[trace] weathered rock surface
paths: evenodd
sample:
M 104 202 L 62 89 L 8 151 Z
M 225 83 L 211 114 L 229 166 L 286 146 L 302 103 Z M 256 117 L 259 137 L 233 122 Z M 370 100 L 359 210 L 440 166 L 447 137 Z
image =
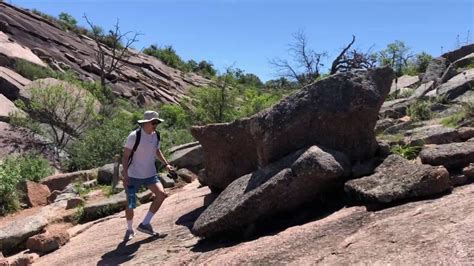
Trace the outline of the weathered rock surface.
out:
M 12 101 L 19 99 L 23 99 L 25 95 L 24 91 L 24 87 L 31 82 L 31 81 L 23 77 L 19 74 L 7 68 L 0 66 L 0 94 L 3 94 L 7 98 Z
M 356 71 L 347 73 L 337 74 L 308 86 L 284 99 L 273 107 L 246 119 L 238 120 L 232 123 L 216 124 L 191 128 L 191 132 L 203 147 L 205 160 L 206 177 L 204 181 L 207 185 L 223 189 L 236 178 L 256 170 L 258 166 L 262 167 L 298 149 L 314 144 L 341 151 L 348 155 L 351 161 L 363 160 L 373 156 L 377 148 L 377 143 L 375 139 L 374 129 L 380 107 L 389 91 L 394 74 L 390 68 L 380 68 L 370 71 Z
M 0 21 L 2 29 L 0 40 L 5 40 L 0 48 L 0 54 L 6 57 L 4 64 L 10 68 L 17 58 L 21 58 L 39 65 L 45 65 L 45 61 L 54 69 L 62 70 L 69 69 L 77 73 L 82 80 L 100 80 L 95 62 L 97 46 L 95 42 L 86 36 L 64 31 L 57 25 L 39 16 L 22 9 L 10 5 L 5 2 L 0 2 Z M 119 77 L 116 82 L 111 83 L 113 92 L 118 95 L 141 104 L 154 102 L 177 103 L 184 94 L 193 86 L 207 85 L 210 81 L 192 73 L 185 73 L 167 66 L 156 58 L 130 50 L 132 56 L 125 61 L 125 65 L 121 70 L 108 78 L 114 80 Z
M 178 168 L 187 168 L 193 171 L 197 171 L 202 167 L 204 155 L 203 154 L 202 147 L 198 142 L 194 142 L 171 148 L 169 152 L 171 153 L 170 158 L 170 163 L 174 166 Z
M 69 173 L 58 174 L 47 177 L 42 180 L 41 183 L 47 185 L 51 191 L 52 191 L 56 190 L 61 191 L 65 188 L 70 184 L 77 180 L 86 181 L 95 178 L 97 173 L 97 169 L 91 169 L 93 170 L 88 170 L 80 171 Z
M 474 229 L 474 205 L 472 201 L 474 194 L 474 184 L 456 188 L 451 194 L 438 199 L 417 201 L 374 212 L 368 212 L 365 207 L 356 207 L 344 208 L 325 217 L 313 220 L 245 242 L 201 241 L 192 235 L 189 230 L 210 194 L 207 187 L 199 187 L 196 181 L 165 200 L 151 224 L 162 233 L 169 235 L 163 238 L 151 239 L 147 235 L 139 234 L 131 241 L 121 244 L 126 226 L 122 215 L 111 216 L 108 220 L 90 225 L 89 229 L 73 238 L 59 250 L 41 257 L 35 261 L 35 265 L 66 265 L 72 262 L 78 265 L 87 265 L 148 264 L 155 261 L 168 265 L 220 265 L 267 264 L 304 265 L 309 263 L 333 265 L 358 264 L 389 264 L 402 265 L 425 264 L 471 265 L 474 261 L 474 239 L 471 233 Z M 136 210 L 136 217 L 143 217 L 148 210 L 149 205 L 141 205 Z M 97 242 L 97 238 L 101 240 L 97 245 L 90 245 Z
M 195 180 L 199 178 L 198 177 L 196 174 L 189 170 L 185 168 L 181 168 L 176 172 L 179 177 L 185 181 L 185 182 L 190 183 Z
M 430 81 L 434 81 L 435 84 L 438 84 L 441 80 L 441 78 L 447 67 L 450 62 L 445 58 L 443 57 L 438 57 L 431 60 L 428 65 L 426 71 L 423 76 L 421 84 L 426 83 Z
M 390 91 L 390 93 L 392 93 L 403 88 L 413 88 L 417 85 L 420 80 L 418 76 L 403 75 L 403 76 L 397 78 L 393 80 Z
M 113 177 L 114 171 L 114 163 L 110 163 L 99 168 L 98 171 L 97 182 L 100 184 L 104 184 L 108 185 L 112 184 Z M 121 164 L 119 167 L 119 175 L 121 175 L 123 168 Z
M 0 47 L 0 54 L 9 58 L 15 58 L 22 59 L 40 66 L 46 67 L 47 65 L 27 47 L 24 46 L 14 41 L 14 39 L 7 33 L 0 31 L 0 41 L 2 44 Z M 3 9 L 2 12 L 3 14 Z
M 459 143 L 452 143 L 448 144 L 431 146 L 423 148 L 419 155 L 420 159 L 424 164 L 437 165 L 442 165 L 448 168 L 461 168 L 474 162 L 474 142 L 463 142 Z
M 413 198 L 419 198 L 438 195 L 451 189 L 448 171 L 443 167 L 436 167 L 425 165 L 417 165 L 397 155 L 389 155 L 381 165 L 376 168 L 373 175 L 353 180 L 346 182 L 344 189 L 349 196 L 357 201 L 368 203 L 380 203 L 385 204 Z
M 47 205 L 48 203 L 48 198 L 51 193 L 50 192 L 49 188 L 45 185 L 30 181 L 26 181 L 26 191 L 28 203 L 30 207 L 43 206 Z
M 34 235 L 41 231 L 48 223 L 47 219 L 41 215 L 26 217 L 22 219 L 14 221 L 0 228 L 0 250 L 3 252 L 8 252 L 15 248 L 18 245 L 29 238 L 29 237 Z
M 15 113 L 23 114 L 21 113 L 23 113 L 20 109 L 15 106 L 13 102 L 12 102 L 2 94 L 0 94 L 0 121 L 7 122 L 9 122 L 9 115 Z
M 414 129 L 405 131 L 405 142 L 411 145 L 418 145 L 420 146 L 426 144 L 443 144 L 463 141 L 460 137 L 459 133 L 456 129 L 450 128 L 445 127 L 440 125 L 429 125 L 427 126 L 419 127 Z
M 69 234 L 64 228 L 63 230 L 47 231 L 44 233 L 33 236 L 28 239 L 26 243 L 26 247 L 30 250 L 36 252 L 43 253 L 47 253 L 55 250 L 59 248 L 68 242 L 70 238 Z
M 232 231 L 246 226 L 263 218 L 279 212 L 289 210 L 313 199 L 337 184 L 343 182 L 343 178 L 350 173 L 350 163 L 346 156 L 339 152 L 323 150 L 315 145 L 306 150 L 300 150 L 276 162 L 247 175 L 241 177 L 231 183 L 201 215 L 194 224 L 193 233 L 202 237 L 211 237 L 227 231 Z
M 437 89 L 437 94 L 446 97 L 446 99 L 452 100 L 462 95 L 466 92 L 473 88 L 474 88 L 474 69 L 469 69 L 464 71 L 450 79 L 445 83 L 441 84 Z

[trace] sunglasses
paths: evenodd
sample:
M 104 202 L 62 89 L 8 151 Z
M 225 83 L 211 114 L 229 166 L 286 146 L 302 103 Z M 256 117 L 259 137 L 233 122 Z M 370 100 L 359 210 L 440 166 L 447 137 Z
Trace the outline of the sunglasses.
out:
M 161 122 L 157 121 L 152 121 L 151 124 L 154 125 L 154 126 L 159 124 Z

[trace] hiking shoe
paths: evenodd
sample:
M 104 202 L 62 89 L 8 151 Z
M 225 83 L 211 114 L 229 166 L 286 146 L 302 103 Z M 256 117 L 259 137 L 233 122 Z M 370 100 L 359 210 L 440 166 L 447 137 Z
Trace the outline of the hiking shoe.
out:
M 125 236 L 124 237 L 124 241 L 128 241 L 134 238 L 136 234 L 133 230 L 126 230 Z
M 138 227 L 137 228 L 138 231 L 154 236 L 158 236 L 159 234 L 156 232 L 154 232 L 152 227 L 151 224 L 146 224 L 140 223 Z

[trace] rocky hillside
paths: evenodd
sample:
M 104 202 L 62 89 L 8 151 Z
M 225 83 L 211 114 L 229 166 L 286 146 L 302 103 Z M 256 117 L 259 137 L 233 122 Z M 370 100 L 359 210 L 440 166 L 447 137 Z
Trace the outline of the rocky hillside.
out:
M 395 77 L 393 70 L 387 67 L 339 73 L 308 85 L 268 109 L 249 117 L 232 122 L 192 127 L 191 132 L 198 142 L 173 148 L 170 158 L 181 179 L 191 184 L 173 190 L 151 223 L 162 234 L 159 238 L 140 235 L 128 242 L 122 241 L 126 226 L 123 214 L 126 202 L 123 187 L 117 184 L 117 193 L 106 196 L 96 184 L 108 185 L 118 179 L 119 165 L 115 164 L 92 170 L 50 176 L 37 183 L 27 183 L 27 196 L 32 208 L 0 219 L 0 265 L 34 263 L 39 265 L 140 264 L 295 264 L 474 264 L 474 221 L 472 199 L 474 188 L 474 43 L 432 59 L 425 73 L 418 76 Z M 91 58 L 93 42 L 86 37 L 61 33 L 65 40 L 55 41 L 43 36 L 60 29 L 41 18 L 5 4 L 0 4 L 1 30 L 9 55 L 0 50 L 4 83 L 20 89 L 1 91 L 5 98 L 21 94 L 21 89 L 30 82 L 8 68 L 18 56 L 35 64 L 48 64 L 60 71 L 67 65 L 85 78 L 96 78 Z M 164 101 L 158 91 L 166 80 L 176 92 L 170 99 L 178 100 L 177 84 L 186 83 L 181 73 L 171 71 L 165 79 L 160 61 L 138 54 L 129 64 L 113 91 L 127 98 L 148 95 L 149 99 Z M 137 209 L 136 217 L 141 220 L 153 198 L 150 193 L 138 196 L 143 205 Z M 145 84 L 144 94 L 123 94 L 120 85 Z M 38 34 L 33 22 L 46 24 L 44 33 Z M 33 43 L 44 44 L 36 49 L 29 47 Z M 20 32 L 36 32 L 22 38 Z M 85 194 L 84 186 L 92 190 Z M 146 76 L 146 80 L 136 78 Z
M 172 265 L 193 264 L 305 264 L 310 263 L 333 264 L 361 263 L 428 264 L 473 264 L 474 257 L 472 196 L 474 192 L 474 135 L 473 66 L 474 44 L 433 59 L 424 75 L 413 77 L 404 76 L 396 79 L 392 70 L 388 68 L 340 73 L 314 83 L 289 96 L 271 108 L 248 118 L 226 123 L 194 127 L 191 132 L 200 142 L 173 148 L 171 158 L 181 178 L 193 183 L 173 191 L 152 223 L 164 236 L 151 238 L 141 235 L 129 242 L 122 242 L 125 226 L 123 212 L 88 223 L 58 229 L 57 222 L 67 222 L 72 210 L 66 206 L 84 202 L 83 213 L 99 212 L 98 205 L 117 211 L 124 209 L 125 199 L 123 192 L 94 203 L 67 188 L 80 179 L 85 183 L 95 182 L 95 174 L 77 173 L 49 177 L 41 182 L 53 192 L 43 194 L 43 199 L 55 194 L 55 202 L 31 213 L 0 219 L 0 246 L 9 257 L 1 260 L 5 263 L 32 262 L 44 265 L 78 264 L 163 263 Z M 136 216 L 141 217 L 146 213 L 148 205 L 138 207 Z M 111 183 L 97 177 L 98 182 Z
M 59 25 L 53 23 L 40 16 L 23 9 L 11 5 L 0 1 L 0 92 L 12 100 L 11 93 L 5 92 L 7 85 L 25 86 L 28 81 L 22 77 L 5 69 L 13 66 L 19 58 L 41 66 L 48 66 L 57 71 L 71 70 L 78 74 L 79 78 L 83 80 L 100 80 L 100 70 L 96 62 L 96 55 L 97 45 L 91 38 L 61 29 Z M 112 89 L 115 94 L 140 104 L 154 102 L 177 103 L 190 87 L 206 84 L 210 81 L 192 73 L 185 73 L 167 66 L 155 58 L 135 51 L 130 51 L 132 55 L 126 59 L 124 67 L 117 73 L 113 73 L 109 78 L 115 81 L 112 85 Z

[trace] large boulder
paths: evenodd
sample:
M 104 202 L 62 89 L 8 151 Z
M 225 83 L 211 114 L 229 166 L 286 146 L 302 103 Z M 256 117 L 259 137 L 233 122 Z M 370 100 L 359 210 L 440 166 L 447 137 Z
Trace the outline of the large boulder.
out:
M 170 156 L 170 163 L 174 166 L 178 168 L 186 168 L 196 172 L 202 167 L 204 155 L 203 154 L 202 147 L 198 142 L 194 142 L 174 147 L 170 150 L 171 155 Z
M 474 69 L 469 69 L 464 71 L 450 79 L 445 83 L 444 83 L 437 88 L 437 94 L 442 96 L 447 99 L 452 100 L 462 95 L 474 87 Z
M 403 75 L 403 76 L 397 78 L 393 80 L 390 91 L 390 93 L 393 93 L 402 89 L 403 88 L 412 88 L 416 87 L 420 80 L 418 76 Z
M 192 231 L 195 235 L 203 237 L 211 237 L 227 231 L 232 231 L 244 227 L 261 219 L 282 211 L 288 211 L 304 203 L 312 200 L 337 185 L 342 183 L 344 179 L 350 172 L 350 164 L 348 158 L 342 153 L 329 150 L 324 150 L 316 146 L 312 146 L 307 149 L 301 149 L 287 156 L 252 173 L 242 176 L 230 184 L 200 216 L 194 224 Z
M 26 247 L 31 251 L 38 252 L 42 254 L 50 252 L 58 249 L 69 241 L 70 237 L 66 229 L 60 230 L 47 231 L 44 233 L 33 236 L 28 239 L 26 243 Z
M 423 148 L 419 155 L 420 158 L 423 163 L 433 165 L 442 165 L 449 169 L 454 168 L 461 168 L 474 162 L 474 142 L 462 142 L 460 143 L 452 143 L 448 144 L 431 146 Z
M 44 206 L 48 204 L 48 198 L 50 194 L 51 194 L 49 189 L 46 185 L 30 181 L 26 181 L 26 193 L 29 206 L 34 207 L 40 206 Z
M 68 173 L 64 173 L 52 175 L 45 178 L 40 183 L 47 185 L 51 192 L 55 190 L 61 191 L 67 187 L 70 184 L 76 181 L 85 181 L 90 180 L 96 178 L 97 174 L 97 169 L 92 169 L 90 170 L 86 170 Z
M 99 168 L 98 171 L 97 182 L 100 184 L 104 184 L 108 185 L 112 184 L 114 172 L 115 163 L 109 163 L 111 164 L 107 164 Z M 120 165 L 119 168 L 119 176 L 120 178 L 123 169 L 122 165 Z
M 409 199 L 427 197 L 437 195 L 451 190 L 449 173 L 443 166 L 435 167 L 427 165 L 417 165 L 397 155 L 390 155 L 380 166 L 376 168 L 374 174 L 363 178 L 351 180 L 345 183 L 344 189 L 349 196 L 356 202 L 373 203 L 379 203 L 384 204 L 396 202 Z
M 454 62 L 472 53 L 474 53 L 474 44 L 470 44 L 460 47 L 460 48 L 446 53 L 441 56 L 445 58 L 450 62 Z
M 439 125 L 427 125 L 404 131 L 405 138 L 405 142 L 411 145 L 416 145 L 420 146 L 426 144 L 443 144 L 455 142 L 460 142 L 461 138 L 459 132 L 455 129 L 446 127 Z
M 20 244 L 29 238 L 29 237 L 41 232 L 44 227 L 48 224 L 48 220 L 44 217 L 40 215 L 30 216 L 15 220 L 7 224 L 0 228 L 0 250 L 4 252 L 9 252 L 13 250 Z
M 202 144 L 204 152 L 206 175 L 205 184 L 223 189 L 238 177 L 251 172 L 303 147 L 315 144 L 341 151 L 348 155 L 351 161 L 365 160 L 373 156 L 378 146 L 375 137 L 374 129 L 377 119 L 378 112 L 389 91 L 394 74 L 390 68 L 380 68 L 368 71 L 356 71 L 334 75 L 310 85 L 284 99 L 273 107 L 248 118 L 229 123 L 193 127 L 190 132 Z
M 429 63 L 425 72 L 422 79 L 421 83 L 427 83 L 431 81 L 432 81 L 436 84 L 438 84 L 441 82 L 441 78 L 446 69 L 449 64 L 449 62 L 446 58 L 442 57 L 439 57 L 432 59 Z

